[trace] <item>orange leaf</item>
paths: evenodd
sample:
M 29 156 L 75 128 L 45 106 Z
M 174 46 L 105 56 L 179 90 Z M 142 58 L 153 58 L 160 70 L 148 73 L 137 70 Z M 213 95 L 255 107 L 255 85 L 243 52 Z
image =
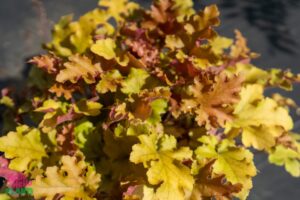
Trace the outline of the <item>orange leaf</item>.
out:
M 194 85 L 189 87 L 189 92 L 192 94 L 193 98 L 187 99 L 182 100 L 182 109 L 185 113 L 193 111 L 196 115 L 196 120 L 200 126 L 205 124 L 215 126 L 220 125 L 224 125 L 225 121 L 231 120 L 231 114 L 232 110 L 229 106 L 238 102 L 239 98 L 238 94 L 241 89 L 241 84 L 243 80 L 242 76 L 237 76 L 230 79 L 227 78 L 225 74 L 221 74 L 216 77 L 215 83 L 212 82 L 215 80 L 208 80 L 207 84 L 203 84 L 203 81 L 200 81 L 198 77 L 194 79 Z

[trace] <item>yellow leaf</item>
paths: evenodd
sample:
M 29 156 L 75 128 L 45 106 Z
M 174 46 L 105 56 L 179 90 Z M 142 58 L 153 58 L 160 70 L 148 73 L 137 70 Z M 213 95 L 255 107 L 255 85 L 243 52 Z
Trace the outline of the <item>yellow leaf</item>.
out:
M 275 127 L 258 126 L 260 127 L 248 126 L 250 127 L 246 127 L 243 129 L 242 140 L 243 144 L 247 147 L 252 146 L 258 150 L 269 149 L 275 145 L 276 143 L 276 138 L 280 136 L 283 132 L 282 128 L 273 126 Z
M 91 46 L 91 51 L 96 54 L 103 57 L 108 60 L 110 60 L 116 57 L 115 51 L 116 45 L 113 39 L 109 38 L 105 39 L 99 40 L 97 40 L 95 44 Z
M 137 144 L 132 147 L 132 151 L 130 155 L 130 161 L 137 164 L 139 163 L 143 163 L 144 167 L 148 168 L 147 174 L 148 180 L 151 185 L 159 185 L 155 192 L 155 196 L 157 199 L 172 200 L 176 199 L 179 200 L 184 200 L 186 196 L 190 194 L 193 188 L 194 180 L 190 173 L 190 169 L 181 163 L 184 159 L 191 159 L 192 151 L 187 147 L 183 147 L 177 150 L 176 149 L 176 140 L 173 136 L 169 136 L 165 135 L 159 141 L 157 134 L 154 133 L 150 135 L 139 135 L 140 144 Z
M 70 15 L 62 17 L 58 23 L 54 27 L 52 35 L 53 37 L 52 41 L 46 45 L 47 48 L 59 56 L 67 57 L 73 54 L 77 53 L 82 54 L 92 45 L 93 41 L 93 35 L 97 30 L 98 26 L 101 25 L 105 28 L 108 28 L 104 30 L 106 31 L 101 30 L 103 35 L 107 34 L 111 34 L 113 31 L 111 27 L 107 21 L 111 16 L 104 10 L 99 9 L 95 9 L 83 15 L 78 21 L 71 22 L 74 16 Z
M 192 0 L 184 0 L 186 1 L 178 0 L 173 1 L 175 2 L 172 8 L 173 9 L 177 11 L 178 12 L 177 15 L 178 15 L 177 18 L 180 22 L 184 20 L 184 17 L 189 16 L 195 13 L 195 9 L 194 11 L 193 6 L 194 5 Z
M 113 16 L 117 22 L 122 21 L 122 16 L 120 15 L 124 14 L 126 15 L 128 14 L 139 7 L 139 5 L 135 3 L 131 2 L 128 2 L 128 0 L 100 0 L 98 4 L 101 6 L 106 7 L 108 10 L 109 15 Z
M 67 106 L 68 104 L 58 101 L 55 101 L 51 99 L 44 101 L 43 105 L 34 110 L 36 112 L 42 112 L 46 113 L 43 117 L 42 121 L 40 122 L 39 127 L 42 127 L 44 132 L 48 132 L 50 127 L 50 129 L 54 128 L 57 124 L 57 117 L 66 113 L 67 111 Z
M 31 187 L 33 190 L 33 194 L 35 199 L 45 198 L 47 200 L 52 200 L 57 194 L 64 195 L 64 199 L 72 199 L 79 198 L 89 200 L 93 200 L 100 183 L 101 178 L 100 174 L 97 174 L 94 168 L 86 163 L 85 161 L 76 157 L 66 156 L 61 157 L 61 163 L 60 167 L 56 166 L 48 167 L 45 172 L 45 176 L 39 175 L 36 178 L 32 183 Z
M 13 99 L 7 96 L 3 96 L 0 100 L 0 106 L 2 104 L 8 107 L 13 108 L 15 104 L 14 103 Z
M 42 157 L 47 157 L 44 147 L 41 141 L 40 131 L 37 129 L 30 129 L 26 126 L 18 126 L 16 132 L 9 132 L 7 135 L 0 138 L 0 151 L 4 152 L 6 158 L 12 159 L 9 166 L 11 170 L 12 169 L 19 171 L 23 171 L 28 170 L 28 166 L 30 162 L 35 161 L 41 161 Z
M 114 92 L 116 92 L 118 84 L 120 84 L 122 80 L 122 76 L 118 70 L 112 70 L 105 73 L 101 74 L 101 79 L 98 84 L 97 83 L 96 90 L 100 93 L 105 93 L 109 91 Z
M 184 47 L 184 44 L 180 38 L 174 35 L 167 35 L 165 40 L 166 46 L 167 47 L 174 51 L 175 49 L 179 49 Z
M 143 69 L 141 69 L 131 68 L 128 76 L 122 83 L 122 87 L 121 91 L 126 94 L 128 94 L 139 93 L 144 84 L 145 84 L 146 80 L 149 76 L 149 74 Z
M 7 194 L 0 194 L 0 199 L 3 200 L 13 200 L 13 198 L 12 198 Z
M 76 113 L 83 114 L 87 116 L 96 116 L 100 114 L 100 110 L 102 107 L 102 105 L 100 103 L 91 101 L 88 101 L 84 99 L 81 100 L 75 104 L 74 105 L 74 110 Z
M 240 74 L 244 76 L 245 78 L 245 83 L 254 84 L 258 84 L 265 85 L 270 77 L 270 76 L 267 71 L 258 68 L 250 64 L 238 63 L 237 63 L 235 67 L 230 67 L 226 70 L 233 72 L 235 73 L 233 74 Z
M 50 43 L 46 44 L 46 46 L 48 49 L 53 51 L 58 55 L 66 57 L 71 55 L 72 53 L 72 48 L 71 50 L 69 46 L 64 46 L 63 43 L 68 40 L 71 33 L 69 26 L 73 18 L 73 15 L 66 15 L 68 16 L 63 16 L 58 23 L 54 25 L 54 27 L 52 35 L 53 39 Z
M 258 84 L 248 85 L 244 88 L 242 90 L 240 94 L 241 96 L 241 100 L 236 106 L 234 113 L 234 118 L 232 122 L 228 122 L 226 132 L 228 132 L 233 128 L 242 128 L 242 141 L 245 146 L 252 146 L 257 149 L 261 150 L 264 149 L 268 150 L 270 148 L 275 145 L 276 138 L 280 136 L 283 132 L 291 130 L 293 126 L 293 122 L 286 109 L 279 106 L 272 98 L 263 98 L 263 87 Z
M 109 15 L 103 10 L 98 9 L 94 9 L 94 10 L 89 12 L 84 15 L 77 21 L 70 24 L 70 30 L 71 28 L 73 34 L 70 36 L 70 40 L 73 45 L 75 46 L 76 50 L 76 52 L 80 54 L 85 52 L 93 43 L 92 33 L 94 32 L 99 24 L 106 26 L 107 26 L 107 22 L 106 22 L 109 17 Z
M 110 38 L 105 39 L 97 40 L 96 43 L 91 46 L 91 51 L 96 54 L 108 60 L 116 59 L 114 60 L 118 61 L 116 62 L 122 66 L 126 66 L 129 62 L 129 58 L 126 54 L 124 55 L 117 55 L 115 51 L 116 51 L 117 46 L 114 40 Z
M 213 165 L 213 172 L 219 175 L 225 174 L 227 180 L 233 184 L 241 183 L 243 187 L 241 192 L 236 195 L 245 200 L 249 192 L 252 187 L 252 182 L 251 178 L 256 175 L 256 169 L 253 162 L 253 154 L 248 150 L 244 148 L 236 146 L 233 141 L 226 139 L 222 140 L 219 144 L 215 136 L 204 136 L 199 139 L 203 144 L 197 148 L 195 152 L 199 161 L 203 163 L 203 159 L 214 159 L 216 160 Z
M 223 53 L 224 49 L 226 49 L 234 42 L 230 39 L 225 37 L 217 36 L 217 37 L 213 39 L 210 43 L 211 47 L 211 49 L 214 53 L 218 55 Z
M 77 83 L 80 78 L 83 78 L 86 83 L 89 84 L 95 83 L 95 77 L 99 75 L 102 71 L 100 64 L 93 64 L 91 60 L 88 57 L 84 56 L 77 55 L 73 55 L 69 57 L 69 62 L 64 63 L 65 69 L 61 70 L 57 76 L 56 77 L 56 81 L 63 83 L 67 81 L 69 81 L 73 83 Z
M 292 176 L 296 177 L 300 177 L 300 153 L 292 149 L 284 147 L 283 145 L 280 145 L 275 148 L 275 149 L 269 156 L 269 161 L 274 164 L 280 166 L 284 166 L 287 172 L 289 172 Z

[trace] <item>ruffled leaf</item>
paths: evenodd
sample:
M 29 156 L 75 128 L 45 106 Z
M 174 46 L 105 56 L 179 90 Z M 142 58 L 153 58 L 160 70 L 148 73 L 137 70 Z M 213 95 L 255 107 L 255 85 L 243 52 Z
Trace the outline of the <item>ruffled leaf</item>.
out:
M 128 76 L 122 83 L 122 87 L 121 91 L 126 94 L 132 94 L 139 93 L 149 75 L 145 70 L 141 69 L 139 69 L 131 68 L 130 72 Z
M 86 83 L 89 84 L 95 83 L 95 77 L 99 75 L 102 71 L 102 70 L 99 64 L 93 64 L 91 60 L 88 57 L 84 56 L 74 55 L 69 57 L 69 62 L 64 63 L 65 69 L 61 70 L 57 76 L 56 77 L 56 81 L 63 83 L 67 81 L 69 81 L 73 83 L 77 83 L 80 78 L 83 78 Z
M 143 163 L 144 167 L 148 168 L 147 174 L 148 180 L 151 185 L 159 185 L 155 192 L 155 198 L 161 198 L 167 200 L 171 200 L 176 199 L 181 200 L 185 199 L 185 195 L 187 195 L 192 190 L 194 182 L 193 177 L 191 176 L 188 168 L 181 163 L 185 159 L 191 159 L 192 153 L 190 149 L 186 147 L 181 148 L 176 150 L 176 141 L 174 137 L 170 136 L 165 136 L 159 140 L 156 134 L 149 135 L 142 135 L 138 137 L 141 143 L 133 146 L 131 155 L 129 160 L 137 164 L 139 163 Z
M 261 85 L 249 85 L 242 89 L 241 94 L 241 100 L 237 105 L 234 112 L 235 116 L 233 121 L 227 124 L 228 126 L 242 129 L 242 141 L 245 146 L 252 146 L 260 150 L 264 149 L 268 150 L 269 148 L 274 146 L 276 138 L 280 136 L 284 131 L 288 131 L 293 127 L 293 123 L 291 118 L 289 115 L 287 110 L 279 106 L 273 99 L 267 98 L 263 98 L 263 89 Z
M 231 141 L 226 139 L 221 141 L 220 144 L 215 136 L 203 136 L 198 140 L 203 144 L 197 148 L 195 152 L 199 161 L 202 162 L 206 159 L 215 160 L 214 164 L 212 166 L 214 173 L 220 175 L 224 174 L 226 178 L 230 183 L 235 184 L 242 184 L 242 190 L 237 196 L 244 200 L 248 195 L 249 191 L 252 187 L 252 182 L 251 177 L 256 176 L 256 169 L 253 162 L 253 155 L 250 151 L 245 149 L 246 148 L 238 147 Z
M 285 146 L 280 145 L 275 148 L 275 149 L 269 156 L 269 161 L 274 164 L 280 166 L 284 166 L 287 172 L 289 172 L 292 176 L 296 177 L 300 177 L 300 153 L 292 149 L 284 147 Z
M 92 200 L 96 192 L 100 182 L 101 178 L 100 174 L 96 173 L 95 169 L 90 165 L 85 162 L 82 158 L 67 156 L 63 156 L 61 159 L 61 164 L 58 166 L 47 167 L 46 171 L 44 176 L 38 175 L 32 183 L 31 187 L 33 190 L 33 194 L 36 199 L 40 198 L 53 199 L 57 194 L 62 195 L 67 199 L 80 198 L 90 200 Z
M 41 132 L 37 129 L 30 129 L 26 126 L 18 126 L 16 132 L 9 132 L 7 135 L 0 138 L 0 151 L 4 152 L 6 158 L 12 159 L 9 165 L 10 169 L 16 170 L 21 172 L 27 170 L 30 162 L 35 161 L 41 161 L 42 158 L 47 156 L 43 143 L 41 143 Z

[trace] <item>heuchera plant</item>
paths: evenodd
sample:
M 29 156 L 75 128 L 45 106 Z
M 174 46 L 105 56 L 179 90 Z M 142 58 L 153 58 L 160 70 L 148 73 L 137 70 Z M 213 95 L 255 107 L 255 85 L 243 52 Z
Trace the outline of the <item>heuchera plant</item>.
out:
M 4 132 L 9 132 L 0 138 L 0 151 L 4 152 L 1 162 L 0 175 L 6 178 L 7 188 L 19 179 L 27 177 L 29 186 L 21 185 L 32 188 L 34 199 L 73 199 L 176 200 L 227 199 L 235 198 L 246 199 L 252 186 L 252 178 L 258 173 L 253 161 L 253 151 L 261 151 L 267 154 L 271 163 L 284 167 L 292 176 L 300 177 L 300 149 L 299 136 L 291 132 L 293 128 L 293 122 L 288 110 L 298 108 L 294 101 L 277 94 L 264 97 L 264 89 L 271 87 L 277 87 L 291 91 L 293 82 L 299 82 L 300 76 L 278 69 L 263 70 L 251 64 L 251 59 L 258 57 L 247 47 L 245 38 L 237 30 L 235 41 L 221 36 L 213 29 L 220 24 L 218 8 L 214 5 L 209 6 L 200 11 L 195 11 L 191 0 L 156 0 L 148 11 L 135 3 L 124 0 L 100 0 L 99 7 L 85 14 L 77 21 L 73 21 L 72 16 L 64 16 L 53 28 L 53 40 L 45 46 L 47 54 L 32 58 L 29 62 L 33 64 L 29 77 L 29 85 L 27 90 L 21 94 L 10 94 L 9 89 L 2 89 L 1 104 L 8 106 L 4 114 Z M 9 199 L 8 195 L 1 196 Z

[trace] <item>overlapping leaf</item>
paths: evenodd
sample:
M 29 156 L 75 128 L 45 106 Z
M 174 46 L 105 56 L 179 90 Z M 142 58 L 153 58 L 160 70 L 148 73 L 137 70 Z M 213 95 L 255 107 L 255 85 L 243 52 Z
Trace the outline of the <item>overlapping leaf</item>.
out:
M 9 132 L 7 135 L 0 138 L 0 151 L 5 152 L 5 157 L 11 159 L 12 159 L 8 168 L 16 170 L 21 172 L 27 170 L 30 162 L 35 161 L 41 161 L 42 158 L 47 156 L 43 143 L 41 143 L 41 132 L 37 129 L 31 129 L 26 126 L 21 126 L 17 128 L 16 132 Z
M 128 0 L 100 0 L 99 3 L 99 5 L 107 8 L 109 14 L 114 17 L 117 22 L 123 20 L 122 15 L 121 17 L 122 14 L 126 15 L 128 14 L 139 7 L 139 5 L 133 2 L 129 2 Z
M 135 163 L 143 163 L 144 167 L 148 168 L 147 176 L 150 184 L 155 185 L 160 184 L 155 193 L 157 199 L 161 199 L 170 200 L 174 199 L 183 200 L 188 193 L 192 190 L 194 181 L 192 177 L 188 168 L 181 163 L 185 159 L 191 159 L 192 153 L 190 149 L 186 147 L 181 148 L 176 150 L 176 141 L 174 137 L 170 136 L 165 136 L 159 140 L 156 134 L 152 134 L 150 135 L 143 135 L 139 136 L 140 144 L 133 145 L 133 150 L 130 156 L 130 160 Z
M 197 158 L 201 163 L 205 159 L 216 160 L 212 166 L 214 173 L 220 175 L 224 174 L 226 178 L 230 183 L 235 184 L 242 184 L 242 190 L 237 196 L 244 200 L 248 195 L 249 191 L 252 187 L 252 182 L 251 177 L 256 176 L 256 169 L 253 162 L 253 154 L 248 150 L 244 148 L 236 146 L 233 141 L 225 139 L 219 143 L 215 136 L 202 136 L 199 140 L 203 145 L 198 147 L 195 152 L 197 156 Z
M 287 148 L 281 145 L 280 145 L 275 148 L 275 149 L 269 156 L 269 161 L 275 165 L 284 166 L 287 172 L 289 172 L 292 176 L 299 177 L 300 177 L 300 154 L 298 149 L 298 151 L 292 150 L 294 149 Z
M 109 91 L 112 92 L 116 92 L 118 85 L 120 85 L 122 81 L 122 76 L 118 70 L 114 70 L 101 74 L 101 79 L 98 84 L 97 83 L 96 90 L 100 93 L 105 93 Z
M 89 100 L 82 99 L 74 105 L 74 109 L 75 113 L 87 115 L 85 116 L 96 116 L 100 114 L 100 110 L 102 107 L 102 105 L 100 103 L 92 101 L 87 101 Z
M 202 84 L 199 79 L 194 79 L 194 85 L 190 86 L 188 90 L 190 94 L 194 96 L 194 98 L 188 99 L 184 99 L 182 104 L 182 108 L 184 112 L 193 112 L 197 115 L 196 120 L 200 126 L 205 124 L 210 125 L 215 125 L 216 123 L 223 126 L 225 122 L 231 120 L 230 109 L 229 111 L 223 106 L 225 105 L 230 106 L 234 103 L 238 102 L 239 98 L 238 94 L 241 88 L 241 83 L 243 79 L 240 77 L 235 77 L 229 80 L 223 75 L 217 78 L 216 83 L 212 85 L 212 88 L 207 91 L 207 86 Z M 214 119 L 218 119 L 215 122 Z
M 65 69 L 61 70 L 57 76 L 56 75 L 56 80 L 61 83 L 68 81 L 75 83 L 81 78 L 83 78 L 86 83 L 89 84 L 95 83 L 95 79 L 102 71 L 102 70 L 99 64 L 93 64 L 91 60 L 88 57 L 84 56 L 74 55 L 69 57 L 69 62 L 64 63 Z
M 214 198 L 218 200 L 226 199 L 230 199 L 232 198 L 234 193 L 238 193 L 241 190 L 242 186 L 241 184 L 234 184 L 234 185 L 228 182 L 225 182 L 226 178 L 222 175 L 214 177 L 212 173 L 212 166 L 214 161 L 207 164 L 200 170 L 198 175 L 195 177 L 197 178 L 191 198 L 191 200 L 198 200 L 204 198 Z
M 214 199 L 221 200 L 234 198 L 245 199 L 252 186 L 252 178 L 257 174 L 249 147 L 269 153 L 269 162 L 285 167 L 293 176 L 299 176 L 299 151 L 300 147 L 299 136 L 291 132 L 293 125 L 291 118 L 288 113 L 288 109 L 299 109 L 295 101 L 278 94 L 265 98 L 263 90 L 270 86 L 292 91 L 294 82 L 300 82 L 300 75 L 277 69 L 264 70 L 252 65 L 250 60 L 258 56 L 248 48 L 246 38 L 237 30 L 235 41 L 217 34 L 215 27 L 220 25 L 220 13 L 216 5 L 206 6 L 203 10 L 195 11 L 192 0 L 154 0 L 152 6 L 147 10 L 128 0 L 100 0 L 97 8 L 74 20 L 71 15 L 63 17 L 54 27 L 52 41 L 45 45 L 48 54 L 35 57 L 28 62 L 33 64 L 29 74 L 28 88 L 21 95 L 13 94 L 7 89 L 1 91 L 0 107 L 7 109 L 3 112 L 4 132 L 17 129 L 0 138 L 0 149 L 6 158 L 1 160 L 0 174 L 6 178 L 8 186 L 24 177 L 23 173 L 33 180 L 34 199 L 98 199 L 193 200 Z
M 149 75 L 146 71 L 142 69 L 138 69 L 132 68 L 128 76 L 122 83 L 122 87 L 121 91 L 126 94 L 132 94 L 139 93 Z
M 129 60 L 129 58 L 125 55 L 117 55 L 116 51 L 116 47 L 117 47 L 115 42 L 112 38 L 109 38 L 105 39 L 97 40 L 96 43 L 91 46 L 91 51 L 96 54 L 108 60 L 115 59 L 121 66 L 125 66 L 128 64 Z
M 48 132 L 50 127 L 50 129 L 55 127 L 58 123 L 58 117 L 63 115 L 67 113 L 67 109 L 68 105 L 65 103 L 59 101 L 55 101 L 51 99 L 44 101 L 43 105 L 34 110 L 37 112 L 40 112 L 45 113 L 42 120 L 40 121 L 39 126 L 43 128 Z
M 45 172 L 45 176 L 38 175 L 34 181 L 33 181 L 31 186 L 33 190 L 33 194 L 35 198 L 39 198 L 52 199 L 58 194 L 63 196 L 64 198 L 69 199 L 81 198 L 83 199 L 92 200 L 95 195 L 101 179 L 100 174 L 96 173 L 94 168 L 83 160 L 77 157 L 63 156 L 61 159 L 61 166 L 56 166 L 48 167 Z
M 93 35 L 98 26 L 103 25 L 106 29 L 105 33 L 111 34 L 113 30 L 112 26 L 107 23 L 110 16 L 105 10 L 95 9 L 89 12 L 84 15 L 77 21 L 72 22 L 73 16 L 71 15 L 63 16 L 57 24 L 55 25 L 52 33 L 53 39 L 50 43 L 46 44 L 47 48 L 52 51 L 56 54 L 60 56 L 66 57 L 76 53 L 83 54 L 93 42 Z
M 263 98 L 263 89 L 261 85 L 249 85 L 242 89 L 241 94 L 241 100 L 237 105 L 234 112 L 235 116 L 234 120 L 229 125 L 235 128 L 241 128 L 243 132 L 242 133 L 242 141 L 245 146 L 252 146 L 258 149 L 268 149 L 275 145 L 276 138 L 280 136 L 284 131 L 290 130 L 293 126 L 293 122 L 286 109 L 281 107 L 273 100 L 269 98 Z

